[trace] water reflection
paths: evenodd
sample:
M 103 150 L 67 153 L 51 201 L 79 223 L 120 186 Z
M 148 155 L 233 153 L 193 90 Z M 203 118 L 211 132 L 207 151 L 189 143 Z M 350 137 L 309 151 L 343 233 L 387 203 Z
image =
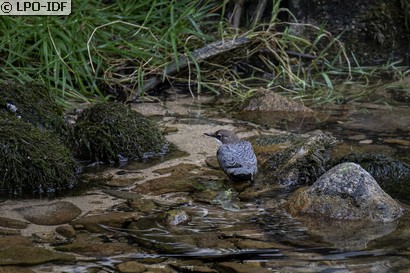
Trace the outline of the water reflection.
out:
M 241 210 L 234 212 L 210 205 L 198 203 L 182 208 L 192 216 L 190 223 L 179 226 L 168 226 L 162 222 L 160 213 L 150 215 L 132 223 L 125 229 L 118 229 L 106 228 L 111 232 L 121 233 L 128 237 L 130 243 L 140 245 L 153 252 L 150 253 L 137 253 L 116 257 L 120 260 L 143 260 L 149 258 L 173 258 L 186 260 L 199 259 L 207 263 L 225 261 L 235 261 L 243 263 L 257 262 L 265 269 L 295 272 L 394 272 L 400 269 L 410 267 L 408 248 L 408 240 L 410 236 L 409 228 L 409 216 L 405 215 L 397 230 L 396 226 L 381 230 L 363 227 L 363 233 L 350 237 L 344 233 L 342 226 L 330 225 L 326 230 L 323 226 L 321 231 L 317 227 L 307 226 L 305 222 L 300 222 L 288 216 L 280 208 L 270 209 L 262 209 L 256 206 L 242 206 Z M 366 237 L 366 244 L 353 245 L 349 243 Z M 393 242 L 396 237 L 401 238 L 400 250 Z M 368 241 L 373 241 L 369 248 L 367 245 Z M 367 238 L 366 233 L 371 234 Z M 374 240 L 378 236 L 380 240 Z M 333 235 L 332 239 L 329 234 Z

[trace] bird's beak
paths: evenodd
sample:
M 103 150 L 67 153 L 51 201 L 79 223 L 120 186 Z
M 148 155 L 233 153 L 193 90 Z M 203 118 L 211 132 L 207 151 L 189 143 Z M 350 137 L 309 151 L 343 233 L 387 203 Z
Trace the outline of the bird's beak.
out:
M 203 134 L 210 137 L 214 137 L 215 139 L 215 135 L 212 133 L 205 133 Z

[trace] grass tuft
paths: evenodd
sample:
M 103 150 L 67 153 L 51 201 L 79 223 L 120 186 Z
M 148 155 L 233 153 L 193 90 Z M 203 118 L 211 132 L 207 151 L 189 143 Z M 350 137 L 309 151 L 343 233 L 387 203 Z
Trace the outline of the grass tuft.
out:
M 365 67 L 358 64 L 353 55 L 346 51 L 342 43 L 322 26 L 297 23 L 295 17 L 280 6 L 280 0 L 273 4 L 269 23 L 263 23 L 260 17 L 251 24 L 251 29 L 232 28 L 229 22 L 230 7 L 228 1 L 191 1 L 187 0 L 173 1 L 103 1 L 95 0 L 87 1 L 73 0 L 71 16 L 23 17 L 4 16 L 0 22 L 0 80 L 22 82 L 38 81 L 44 84 L 57 94 L 62 104 L 67 107 L 74 103 L 108 99 L 113 96 L 125 101 L 137 98 L 160 83 L 176 81 L 186 83 L 192 95 L 207 91 L 229 95 L 240 100 L 248 99 L 258 87 L 264 87 L 315 103 L 338 102 L 342 96 L 336 86 L 341 83 L 349 85 L 355 83 L 366 86 L 379 76 L 403 77 L 409 70 L 393 62 L 381 67 Z M 251 44 L 205 59 L 196 59 L 195 51 L 217 41 L 225 42 L 237 38 L 248 38 Z M 278 18 L 278 13 L 290 15 L 294 22 L 281 22 Z M 176 67 L 175 73 L 170 73 L 169 67 Z

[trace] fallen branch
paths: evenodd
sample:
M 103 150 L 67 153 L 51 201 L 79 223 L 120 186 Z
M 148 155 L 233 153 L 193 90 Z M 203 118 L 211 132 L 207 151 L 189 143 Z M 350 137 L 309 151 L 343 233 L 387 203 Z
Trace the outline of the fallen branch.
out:
M 189 57 L 186 55 L 181 56 L 177 61 L 172 62 L 166 66 L 162 74 L 158 74 L 149 78 L 144 81 L 143 87 L 137 90 L 135 94 L 132 95 L 128 101 L 129 102 L 135 101 L 139 96 L 140 94 L 148 91 L 162 83 L 164 78 L 168 76 L 176 74 L 180 69 L 187 67 L 189 63 L 189 59 L 193 59 L 194 62 L 200 62 L 209 58 L 228 51 L 235 49 L 239 47 L 247 44 L 251 42 L 251 39 L 244 37 L 237 38 L 217 41 L 207 45 L 192 52 Z

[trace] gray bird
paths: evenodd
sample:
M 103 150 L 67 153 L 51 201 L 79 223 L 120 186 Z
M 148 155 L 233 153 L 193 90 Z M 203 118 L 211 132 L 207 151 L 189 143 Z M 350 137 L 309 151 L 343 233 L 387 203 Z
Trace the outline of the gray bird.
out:
M 236 182 L 245 181 L 249 180 L 254 181 L 254 177 L 257 172 L 257 160 L 252 146 L 250 142 L 242 140 L 233 132 L 228 130 L 219 130 L 214 133 L 205 133 L 205 135 L 215 138 L 219 144 L 221 144 L 217 151 L 217 157 L 220 167 L 230 179 Z

